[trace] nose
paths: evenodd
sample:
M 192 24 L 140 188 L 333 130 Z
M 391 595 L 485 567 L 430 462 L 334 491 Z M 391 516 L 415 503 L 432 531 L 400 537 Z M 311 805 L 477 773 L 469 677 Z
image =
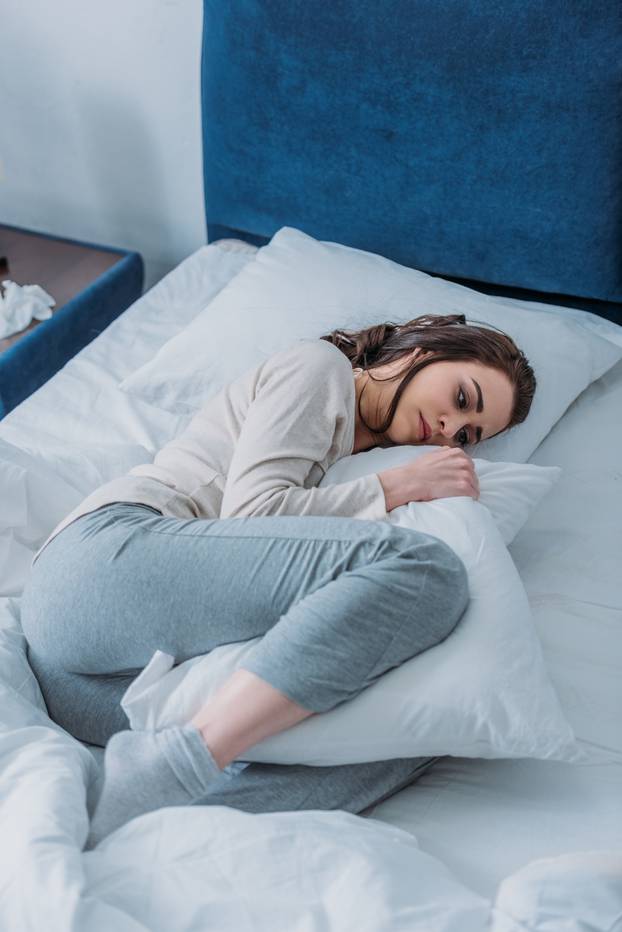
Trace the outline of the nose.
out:
M 443 439 L 439 438 L 436 442 L 441 444 L 445 442 L 451 444 L 454 434 L 460 429 L 461 425 L 453 423 L 450 418 L 440 417 L 439 420 L 439 429 Z

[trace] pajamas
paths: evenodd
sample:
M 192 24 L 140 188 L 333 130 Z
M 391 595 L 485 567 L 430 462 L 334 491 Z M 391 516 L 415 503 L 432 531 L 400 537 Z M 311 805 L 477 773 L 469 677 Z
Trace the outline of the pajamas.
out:
M 51 718 L 80 740 L 104 747 L 111 734 L 129 727 L 119 699 L 158 649 L 173 655 L 177 664 L 210 651 L 218 645 L 262 636 L 242 665 L 309 711 L 324 712 L 354 697 L 387 671 L 447 638 L 468 606 L 467 570 L 453 550 L 438 538 L 382 522 L 330 516 L 275 516 L 217 519 L 182 519 L 164 516 L 149 506 L 119 501 L 77 518 L 49 543 L 34 564 L 21 601 L 22 626 L 28 645 L 28 658 L 37 677 Z M 224 773 L 201 803 L 233 806 L 251 812 L 341 808 L 356 813 L 403 787 L 438 758 L 405 758 L 325 767 L 252 763 L 232 777 Z

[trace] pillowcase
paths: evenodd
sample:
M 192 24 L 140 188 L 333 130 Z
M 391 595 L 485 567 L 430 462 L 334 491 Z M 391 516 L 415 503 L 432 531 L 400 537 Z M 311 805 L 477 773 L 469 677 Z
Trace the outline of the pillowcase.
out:
M 403 323 L 422 314 L 465 314 L 468 321 L 495 326 L 510 335 L 525 353 L 539 381 L 530 413 L 524 423 L 466 450 L 493 461 L 526 462 L 576 397 L 622 357 L 622 328 L 584 311 L 562 307 L 541 311 L 529 303 L 493 297 L 398 264 L 378 255 L 338 244 L 318 241 L 298 230 L 284 226 L 190 324 L 162 347 L 152 360 L 120 383 L 119 388 L 174 413 L 193 413 L 225 385 L 297 339 L 318 338 L 338 327 L 353 331 L 384 321 Z
M 527 757 L 573 760 L 584 759 L 550 682 L 523 583 L 488 509 L 479 501 L 463 496 L 412 503 L 396 508 L 387 517 L 394 523 L 444 540 L 463 559 L 469 578 L 470 602 L 456 628 L 447 639 L 388 672 L 354 698 L 329 711 L 311 717 L 285 731 L 265 739 L 244 752 L 244 760 L 290 764 L 327 765 L 406 757 L 447 755 L 482 758 Z M 249 654 L 261 638 L 226 645 L 173 667 L 174 657 L 159 650 L 126 691 L 121 702 L 133 729 L 160 728 L 187 722 Z M 354 478 L 363 457 L 359 454 L 339 461 L 328 470 L 320 485 Z

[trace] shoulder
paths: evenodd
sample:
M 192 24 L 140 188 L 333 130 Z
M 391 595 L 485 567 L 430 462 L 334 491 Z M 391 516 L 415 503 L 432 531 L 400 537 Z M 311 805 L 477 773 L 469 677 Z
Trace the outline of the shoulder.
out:
M 353 382 L 353 371 L 350 361 L 340 349 L 330 342 L 320 339 L 300 339 L 286 348 L 272 355 L 263 366 L 264 374 L 281 372 L 285 375 L 299 378 L 303 381 L 316 380 L 319 376 L 325 378 L 328 382 L 346 386 Z

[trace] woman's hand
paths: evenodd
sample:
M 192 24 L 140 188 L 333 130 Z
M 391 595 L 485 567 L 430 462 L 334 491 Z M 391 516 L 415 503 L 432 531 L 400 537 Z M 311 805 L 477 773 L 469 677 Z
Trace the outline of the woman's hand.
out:
M 377 473 L 384 490 L 387 511 L 412 501 L 428 501 L 439 498 L 458 496 L 470 496 L 477 500 L 480 494 L 478 478 L 474 468 L 473 460 L 460 448 L 444 447 L 438 450 L 423 454 L 417 459 L 404 465 Z

